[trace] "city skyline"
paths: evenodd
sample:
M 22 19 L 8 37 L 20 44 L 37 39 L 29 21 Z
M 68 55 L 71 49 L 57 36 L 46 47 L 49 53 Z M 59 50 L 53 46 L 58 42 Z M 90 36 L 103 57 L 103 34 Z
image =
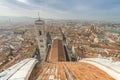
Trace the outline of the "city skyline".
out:
M 116 21 L 120 21 L 120 15 L 119 17 L 120 9 L 120 1 L 118 0 L 91 0 L 89 3 L 88 0 L 71 0 L 11 0 L 1 0 L 0 3 L 0 16 L 7 16 L 24 17 L 34 17 L 32 18 L 38 17 L 38 12 L 39 12 L 41 17 L 43 18 L 50 19 L 68 19 L 89 20 L 99 20 Z

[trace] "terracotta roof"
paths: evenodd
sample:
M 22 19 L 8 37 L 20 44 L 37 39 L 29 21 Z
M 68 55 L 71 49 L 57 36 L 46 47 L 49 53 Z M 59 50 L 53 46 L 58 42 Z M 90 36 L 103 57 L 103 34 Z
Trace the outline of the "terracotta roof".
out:
M 66 61 L 66 59 L 64 47 L 62 41 L 62 40 L 57 39 L 55 40 L 54 40 L 51 46 L 51 48 L 48 54 L 47 61 L 51 62 L 62 61 Z
M 107 74 L 103 71 L 96 67 L 90 64 L 82 62 L 57 62 L 55 63 L 46 63 L 40 66 L 40 69 L 38 73 L 37 72 L 38 78 L 38 79 L 45 80 L 53 79 L 58 80 L 116 80 L 114 79 Z

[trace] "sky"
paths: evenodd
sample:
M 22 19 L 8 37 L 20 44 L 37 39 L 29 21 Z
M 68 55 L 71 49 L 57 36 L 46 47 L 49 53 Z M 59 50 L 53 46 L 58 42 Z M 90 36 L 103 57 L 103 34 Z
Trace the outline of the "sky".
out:
M 24 17 L 38 17 L 38 11 L 40 15 L 40 17 L 48 19 L 70 19 L 87 20 L 108 20 L 120 21 L 120 0 L 0 0 L 0 16 L 7 16 Z

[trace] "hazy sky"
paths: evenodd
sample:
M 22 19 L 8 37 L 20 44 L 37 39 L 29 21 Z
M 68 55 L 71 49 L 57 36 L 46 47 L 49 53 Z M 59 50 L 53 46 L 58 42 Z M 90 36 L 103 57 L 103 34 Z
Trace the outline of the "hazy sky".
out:
M 0 0 L 0 16 L 24 16 L 37 17 L 38 13 L 39 11 L 42 18 L 59 19 L 80 19 L 97 20 L 113 20 L 120 21 L 120 0 Z

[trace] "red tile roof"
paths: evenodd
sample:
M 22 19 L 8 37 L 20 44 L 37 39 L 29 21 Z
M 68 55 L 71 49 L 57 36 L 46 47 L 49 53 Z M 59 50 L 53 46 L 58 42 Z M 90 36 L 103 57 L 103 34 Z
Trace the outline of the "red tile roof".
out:
M 64 51 L 64 46 L 62 42 L 62 40 L 57 39 L 55 40 L 54 40 L 51 46 L 51 48 L 48 54 L 47 61 L 51 62 L 62 61 L 66 61 L 65 50 Z

